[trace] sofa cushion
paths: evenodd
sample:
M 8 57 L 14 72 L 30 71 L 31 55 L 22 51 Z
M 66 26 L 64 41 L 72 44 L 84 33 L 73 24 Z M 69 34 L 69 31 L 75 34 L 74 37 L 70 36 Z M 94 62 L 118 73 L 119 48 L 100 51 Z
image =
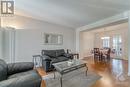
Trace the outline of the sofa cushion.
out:
M 68 58 L 61 56 L 63 57 L 58 57 L 54 59 L 52 59 L 51 63 L 52 61 L 52 63 L 56 63 L 64 61 L 67 61 L 68 59 Z
M 4 61 L 0 59 L 0 81 L 8 79 L 7 78 L 7 65 Z
M 51 63 L 55 63 L 59 62 L 59 60 L 55 58 L 53 59 L 52 59 Z
M 42 79 L 40 75 L 39 74 L 34 72 L 35 73 L 24 75 L 25 76 L 19 75 L 19 76 L 15 78 L 11 78 L 0 82 L 0 87 L 41 87 L 41 83 Z
M 59 49 L 61 50 L 56 50 L 56 57 L 63 56 L 65 53 L 64 49 Z
M 14 74 L 9 76 L 8 79 L 15 78 L 20 77 L 18 76 L 23 76 L 31 74 L 38 73 L 34 70 L 30 70 L 30 71 L 18 73 Z
M 42 50 L 42 55 L 46 55 L 53 58 L 56 58 L 56 50 Z

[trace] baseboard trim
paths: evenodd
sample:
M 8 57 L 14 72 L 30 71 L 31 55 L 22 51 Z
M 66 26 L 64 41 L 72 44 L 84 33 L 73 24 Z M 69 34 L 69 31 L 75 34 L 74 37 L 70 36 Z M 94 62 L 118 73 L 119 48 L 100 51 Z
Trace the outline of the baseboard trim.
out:
M 128 59 L 124 59 L 118 58 L 111 58 L 114 59 L 126 61 L 128 61 Z

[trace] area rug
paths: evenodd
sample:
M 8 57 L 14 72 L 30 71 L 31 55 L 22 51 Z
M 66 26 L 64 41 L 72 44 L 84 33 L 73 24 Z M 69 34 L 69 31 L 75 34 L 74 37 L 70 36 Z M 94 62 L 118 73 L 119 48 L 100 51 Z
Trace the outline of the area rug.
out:
M 88 75 L 86 77 L 85 69 L 78 69 L 80 70 L 76 70 L 67 74 L 66 73 L 63 77 L 63 87 L 91 87 L 94 83 L 95 85 L 96 81 L 100 79 L 102 77 L 92 72 L 88 71 Z M 54 74 L 52 73 L 48 74 L 48 75 L 43 77 L 44 81 L 45 79 L 46 87 L 60 87 L 61 86 L 60 83 L 60 74 L 58 72 L 54 72 L 56 73 L 56 76 L 54 80 Z

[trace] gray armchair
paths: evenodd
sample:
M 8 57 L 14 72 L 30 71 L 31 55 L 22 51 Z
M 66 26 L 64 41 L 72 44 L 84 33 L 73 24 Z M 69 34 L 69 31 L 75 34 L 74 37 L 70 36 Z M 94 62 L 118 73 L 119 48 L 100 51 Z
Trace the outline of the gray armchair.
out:
M 39 75 L 36 70 L 33 70 L 33 63 L 29 62 L 23 63 L 19 63 L 7 64 L 2 60 L 0 58 L 0 87 L 40 87 L 41 83 L 41 77 Z

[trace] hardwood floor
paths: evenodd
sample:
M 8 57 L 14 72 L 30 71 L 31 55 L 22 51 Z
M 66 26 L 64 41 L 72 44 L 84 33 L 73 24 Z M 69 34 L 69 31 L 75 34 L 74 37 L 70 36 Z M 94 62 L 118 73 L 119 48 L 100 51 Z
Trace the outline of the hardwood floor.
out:
M 48 74 L 42 69 L 44 68 L 37 68 L 38 73 L 42 76 L 44 76 Z M 42 80 L 41 87 L 46 87 L 46 85 L 44 81 L 45 80 Z
M 127 75 L 128 69 L 128 62 L 125 60 L 112 59 L 108 62 L 100 62 L 96 61 L 94 62 L 93 58 L 86 58 L 88 59 L 84 59 L 87 63 L 89 70 L 98 74 L 103 77 L 95 83 L 92 87 L 130 87 L 130 80 Z M 43 69 L 39 68 L 40 69 L 36 69 L 38 70 L 40 75 L 42 76 L 46 75 L 46 73 Z M 46 82 L 42 81 L 42 87 L 45 87 L 45 83 Z
M 95 62 L 91 59 L 93 58 L 88 58 L 90 59 L 86 59 L 87 65 L 88 63 L 89 70 L 90 70 L 100 75 L 101 76 L 103 77 L 95 83 L 92 87 L 130 87 L 129 81 L 130 81 L 127 75 L 128 69 L 128 61 L 124 60 L 112 59 L 108 62 L 99 62 L 95 61 Z

